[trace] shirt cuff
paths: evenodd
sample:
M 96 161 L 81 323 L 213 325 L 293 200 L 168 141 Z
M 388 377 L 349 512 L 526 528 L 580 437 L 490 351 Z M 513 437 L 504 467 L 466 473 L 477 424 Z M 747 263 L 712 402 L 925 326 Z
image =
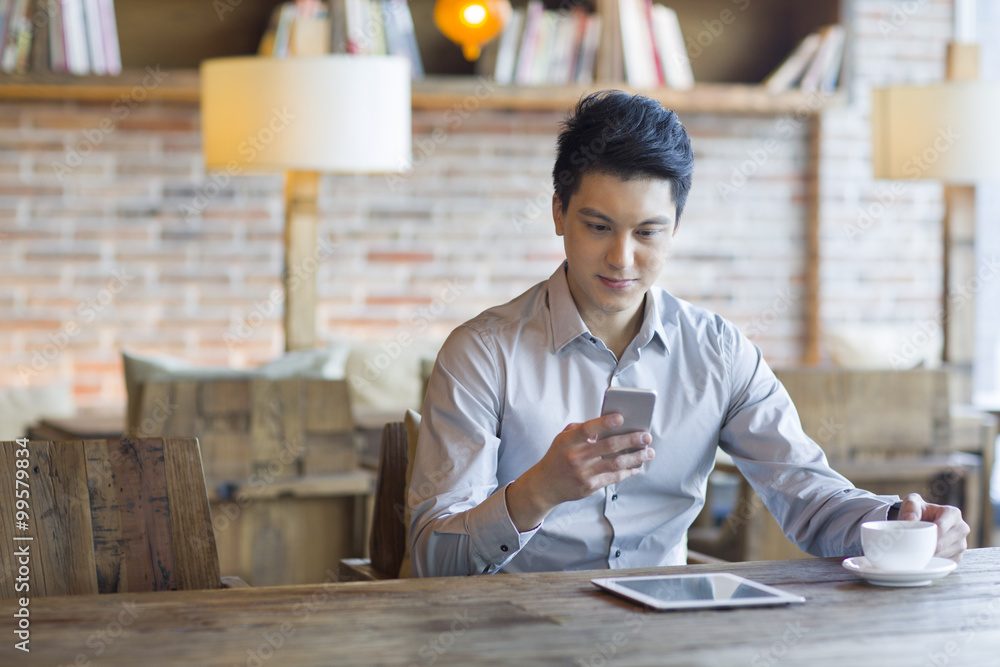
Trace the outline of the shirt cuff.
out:
M 472 538 L 475 550 L 486 566 L 486 572 L 494 572 L 501 568 L 523 548 L 539 529 L 541 524 L 527 532 L 519 533 L 509 515 L 506 503 L 506 485 L 490 496 L 477 507 L 475 511 L 468 514 L 468 533 Z

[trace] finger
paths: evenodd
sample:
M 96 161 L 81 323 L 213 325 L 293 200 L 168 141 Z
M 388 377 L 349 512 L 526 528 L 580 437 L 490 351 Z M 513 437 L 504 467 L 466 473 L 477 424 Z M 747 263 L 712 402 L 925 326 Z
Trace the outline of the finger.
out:
M 607 458 L 636 451 L 650 445 L 652 441 L 651 435 L 648 432 L 642 431 L 615 436 L 600 440 L 595 443 L 595 448 L 600 456 Z
M 580 425 L 581 430 L 585 435 L 586 440 L 593 442 L 597 440 L 601 434 L 624 423 L 624 417 L 617 413 L 611 413 L 585 422 Z
M 910 493 L 904 499 L 898 515 L 898 520 L 921 520 L 924 514 L 924 511 L 927 504 L 918 493 Z
M 606 471 L 635 470 L 641 469 L 642 465 L 655 457 L 655 450 L 648 447 L 643 447 L 639 449 L 633 449 L 626 452 L 614 454 L 602 457 L 604 459 L 594 469 L 597 473 L 602 473 Z

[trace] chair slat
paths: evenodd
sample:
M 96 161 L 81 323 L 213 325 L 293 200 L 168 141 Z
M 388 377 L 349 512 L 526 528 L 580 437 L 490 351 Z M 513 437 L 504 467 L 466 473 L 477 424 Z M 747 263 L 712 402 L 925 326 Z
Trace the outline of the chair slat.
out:
M 162 447 L 169 509 L 170 531 L 175 566 L 175 584 L 177 589 L 185 590 L 217 588 L 221 580 L 214 533 L 208 503 L 201 458 L 196 439 L 166 439 Z
M 119 508 L 119 481 L 116 477 L 113 454 L 117 456 L 117 445 L 116 441 L 92 440 L 85 443 L 87 462 L 87 482 L 89 490 L 92 527 L 98 586 L 98 592 L 103 593 L 123 592 L 127 590 L 123 575 L 125 549 L 121 515 Z
M 175 590 L 177 586 L 172 579 L 175 568 L 171 542 L 170 519 L 162 439 L 130 440 L 119 441 L 117 448 L 120 459 L 116 464 L 119 492 L 118 507 L 121 514 L 122 532 L 124 542 L 125 580 L 128 591 Z

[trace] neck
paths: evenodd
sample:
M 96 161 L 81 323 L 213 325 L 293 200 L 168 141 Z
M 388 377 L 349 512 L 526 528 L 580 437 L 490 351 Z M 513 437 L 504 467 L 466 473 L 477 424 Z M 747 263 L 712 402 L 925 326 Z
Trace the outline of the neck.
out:
M 625 349 L 637 334 L 643 322 L 645 307 L 645 297 L 632 312 L 625 312 L 613 314 L 597 314 L 597 316 L 581 313 L 581 317 L 591 333 L 601 339 L 605 344 L 616 356 L 620 358 Z

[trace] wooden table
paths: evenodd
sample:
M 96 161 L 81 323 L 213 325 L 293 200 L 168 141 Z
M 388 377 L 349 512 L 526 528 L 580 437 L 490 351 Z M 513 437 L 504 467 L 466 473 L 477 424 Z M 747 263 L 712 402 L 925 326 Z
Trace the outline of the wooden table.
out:
M 618 571 L 632 573 L 728 570 L 806 596 L 806 604 L 724 611 L 648 612 L 593 588 L 588 580 L 607 571 L 367 582 L 227 590 L 33 599 L 30 604 L 30 654 L 14 650 L 11 628 L 15 606 L 11 600 L 1 602 L 0 664 L 7 665 L 264 665 L 609 665 L 777 665 L 913 667 L 920 665 L 996 665 L 1000 654 L 1000 548 L 971 550 L 956 572 L 923 588 L 886 588 L 869 585 L 843 570 L 838 559 L 813 559 Z

